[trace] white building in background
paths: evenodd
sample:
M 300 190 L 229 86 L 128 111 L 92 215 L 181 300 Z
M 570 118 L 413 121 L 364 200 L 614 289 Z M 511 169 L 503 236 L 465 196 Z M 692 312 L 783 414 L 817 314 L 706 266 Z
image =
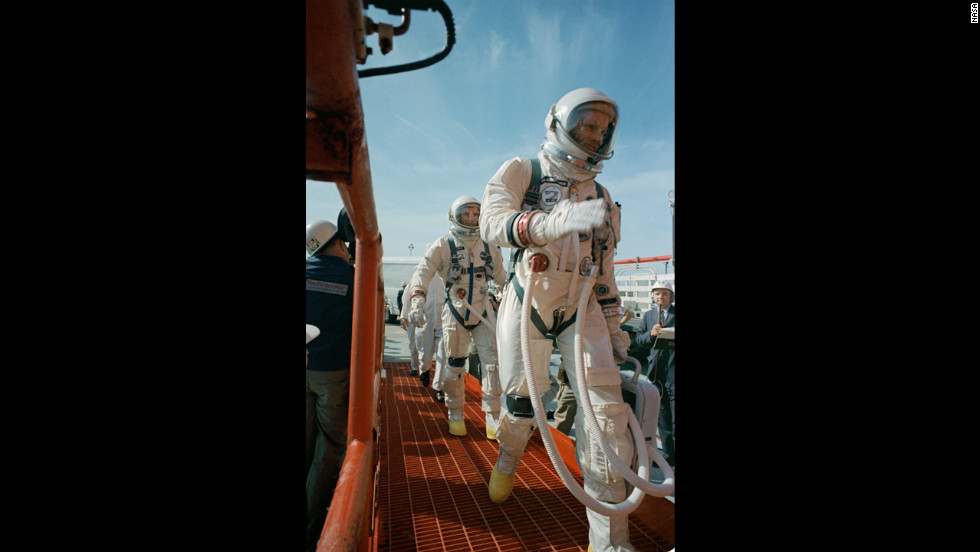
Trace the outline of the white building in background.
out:
M 624 309 L 632 310 L 637 320 L 643 313 L 652 308 L 652 288 L 657 281 L 665 281 L 670 283 L 675 290 L 674 272 L 668 272 L 670 261 L 659 261 L 658 262 L 629 265 L 618 265 L 615 275 L 619 294 L 622 299 Z
M 423 257 L 406 257 L 384 256 L 382 260 L 382 276 L 384 280 L 385 298 L 386 322 L 395 323 L 400 313 L 397 303 L 397 295 L 401 289 L 401 282 L 408 282 L 411 278 L 415 268 Z M 403 297 L 403 301 L 409 299 Z
M 652 308 L 652 287 L 656 281 L 668 281 L 676 289 L 671 261 L 656 261 L 633 264 L 616 265 L 615 276 L 618 289 L 625 309 L 633 311 L 635 317 L 633 323 L 637 324 L 643 313 Z M 418 256 L 401 257 L 385 256 L 382 260 L 382 273 L 385 285 L 386 311 L 386 318 L 389 323 L 394 323 L 399 313 L 396 299 L 401 282 L 410 280 L 412 273 L 422 257 Z M 510 249 L 504 248 L 502 252 L 510 271 Z

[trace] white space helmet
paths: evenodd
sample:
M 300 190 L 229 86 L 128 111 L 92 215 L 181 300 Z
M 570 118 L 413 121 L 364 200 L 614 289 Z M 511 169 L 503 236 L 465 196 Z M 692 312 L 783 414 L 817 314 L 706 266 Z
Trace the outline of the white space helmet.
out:
M 337 227 L 333 224 L 329 222 L 321 220 L 317 220 L 306 225 L 306 253 L 312 256 L 337 233 Z
M 480 201 L 471 196 L 459 196 L 453 203 L 448 213 L 448 217 L 450 222 L 450 231 L 454 234 L 460 237 L 470 237 L 479 235 L 479 223 Z M 477 221 L 468 221 L 473 224 L 467 224 L 462 215 L 468 212 L 472 212 L 469 208 L 475 206 L 477 209 Z
M 545 121 L 547 131 L 545 140 L 541 146 L 547 154 L 560 163 L 593 173 L 600 173 L 603 167 L 602 161 L 610 159 L 613 155 L 613 146 L 617 135 L 618 123 L 618 104 L 601 92 L 591 88 L 579 88 L 568 93 L 552 106 Z M 584 116 L 588 114 L 590 109 L 608 115 L 610 120 L 602 135 L 601 142 L 592 148 L 578 142 L 573 136 L 579 125 L 587 125 L 591 123 Z

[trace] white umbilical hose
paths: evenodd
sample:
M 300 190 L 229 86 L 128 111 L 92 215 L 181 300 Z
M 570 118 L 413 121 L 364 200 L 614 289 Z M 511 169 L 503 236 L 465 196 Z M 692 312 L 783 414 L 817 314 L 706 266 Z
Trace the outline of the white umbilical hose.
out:
M 595 268 L 593 268 L 583 289 L 576 312 L 583 315 L 578 320 L 574 343 L 578 398 L 583 410 L 586 426 L 591 437 L 599 443 L 612 467 L 637 489 L 654 496 L 665 497 L 674 492 L 674 473 L 660 453 L 654 452 L 654 460 L 664 473 L 665 478 L 663 484 L 654 484 L 649 481 L 649 469 L 650 461 L 641 425 L 632 410 L 628 407 L 629 426 L 632 431 L 639 464 L 640 474 L 635 473 L 612 449 L 598 425 L 587 390 L 582 333 L 584 322 L 586 304 L 593 285 Z
M 495 323 L 496 319 L 492 313 L 493 309 L 486 309 L 494 320 L 493 324 L 476 311 L 470 303 L 463 298 L 459 298 L 462 304 L 473 314 L 480 320 L 493 330 L 496 326 Z M 490 336 L 496 350 L 496 332 L 491 330 Z
M 480 314 L 476 310 L 469 302 L 462 298 L 459 298 L 460 302 L 473 314 L 480 320 L 485 323 L 489 326 L 495 327 L 495 324 L 490 322 Z M 493 309 L 487 309 L 491 311 Z
M 599 501 L 587 493 L 575 480 L 557 451 L 537 388 L 535 377 L 532 369 L 530 345 L 530 314 L 532 293 L 537 283 L 537 273 L 531 271 L 526 288 L 522 307 L 521 328 L 521 346 L 523 361 L 523 370 L 533 404 L 534 416 L 547 452 L 560 478 L 571 493 L 588 508 L 602 515 L 609 516 L 620 516 L 629 514 L 638 507 L 644 496 L 644 491 L 637 486 L 627 499 L 619 503 L 607 503 Z M 649 460 L 639 466 L 641 477 L 649 478 Z M 591 285 L 583 289 L 583 295 L 587 295 L 591 290 Z M 641 443 L 644 451 L 641 460 L 646 458 L 645 444 Z M 576 352 L 578 352 L 578 341 L 580 334 L 576 335 Z M 579 322 L 585 322 L 582 316 Z M 643 434 L 639 432 L 640 440 Z M 594 414 L 592 418 L 594 424 Z

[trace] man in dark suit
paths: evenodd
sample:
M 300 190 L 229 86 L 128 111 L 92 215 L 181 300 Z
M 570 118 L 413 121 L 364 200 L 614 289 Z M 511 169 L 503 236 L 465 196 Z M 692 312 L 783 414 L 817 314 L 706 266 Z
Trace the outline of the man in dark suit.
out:
M 402 281 L 401 284 L 401 288 L 397 294 L 397 304 L 400 314 L 403 308 L 403 297 L 407 282 Z
M 670 465 L 674 465 L 674 341 L 658 343 L 654 346 L 661 329 L 674 327 L 673 288 L 669 282 L 657 281 L 652 289 L 654 308 L 644 313 L 642 323 L 636 334 L 636 343 L 641 346 L 652 346 L 648 360 L 648 377 L 662 390 L 661 405 L 658 423 L 658 427 L 663 448 L 663 455 Z

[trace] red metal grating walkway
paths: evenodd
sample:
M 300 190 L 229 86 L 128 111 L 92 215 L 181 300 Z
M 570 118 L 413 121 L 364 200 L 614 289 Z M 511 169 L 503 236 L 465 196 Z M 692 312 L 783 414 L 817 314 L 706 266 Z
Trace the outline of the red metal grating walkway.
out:
M 529 442 L 517 473 L 511 498 L 499 506 L 488 498 L 489 475 L 497 458 L 497 442 L 486 439 L 484 414 L 480 407 L 480 383 L 468 374 L 465 412 L 467 435 L 461 438 L 449 434 L 445 404 L 436 402 L 431 388 L 423 388 L 417 377 L 410 376 L 408 362 L 382 363 L 387 375 L 382 381 L 382 399 L 375 551 L 540 551 L 586 551 L 588 544 L 586 509 L 565 487 L 553 468 L 537 431 Z M 669 500 L 647 496 L 630 519 L 630 539 L 638 551 L 666 552 L 674 547 L 674 508 Z M 580 471 L 574 461 L 571 439 L 554 432 L 572 473 L 581 485 Z

